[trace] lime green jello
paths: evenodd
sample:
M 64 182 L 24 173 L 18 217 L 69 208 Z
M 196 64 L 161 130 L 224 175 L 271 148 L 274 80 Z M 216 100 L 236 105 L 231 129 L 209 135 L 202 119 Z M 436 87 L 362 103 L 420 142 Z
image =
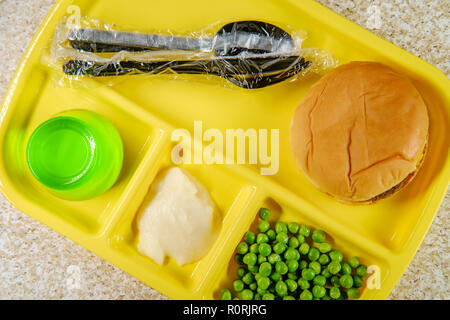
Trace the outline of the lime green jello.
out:
M 121 171 L 123 160 L 123 147 L 121 138 L 115 127 L 105 118 L 93 112 L 84 110 L 74 110 L 61 113 L 41 124 L 33 133 L 28 141 L 27 152 L 27 160 L 29 168 L 36 179 L 58 197 L 69 200 L 86 200 L 96 197 L 110 189 L 117 179 Z

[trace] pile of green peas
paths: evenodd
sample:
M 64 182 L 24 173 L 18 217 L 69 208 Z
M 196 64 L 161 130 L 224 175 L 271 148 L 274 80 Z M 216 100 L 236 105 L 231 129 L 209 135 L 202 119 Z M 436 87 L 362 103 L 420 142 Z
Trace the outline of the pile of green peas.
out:
M 224 289 L 219 293 L 222 300 L 240 299 L 245 300 L 345 300 L 349 298 L 356 299 L 360 297 L 360 289 L 367 274 L 367 267 L 359 262 L 358 257 L 351 257 L 345 263 L 343 254 L 338 250 L 333 250 L 332 246 L 326 241 L 326 233 L 321 230 L 312 231 L 308 226 L 293 222 L 287 223 L 278 221 L 272 229 L 268 220 L 271 213 L 268 208 L 261 208 L 259 212 L 260 221 L 257 226 L 258 233 L 249 231 L 245 234 L 244 239 L 236 248 L 235 260 L 239 265 L 237 272 L 237 279 L 232 282 L 232 290 Z

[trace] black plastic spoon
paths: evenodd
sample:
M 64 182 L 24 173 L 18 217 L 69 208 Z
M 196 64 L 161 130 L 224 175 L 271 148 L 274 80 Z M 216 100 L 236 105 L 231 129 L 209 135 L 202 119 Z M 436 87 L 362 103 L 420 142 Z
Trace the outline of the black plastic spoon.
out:
M 125 32 L 111 31 L 95 29 L 80 29 L 72 31 L 69 37 L 69 41 L 72 47 L 76 49 L 92 52 L 146 51 L 147 50 L 176 50 L 199 51 L 209 51 L 214 52 L 216 56 L 233 56 L 245 51 L 251 53 L 277 53 L 288 54 L 293 52 L 295 48 L 294 42 L 291 36 L 285 31 L 271 24 L 258 21 L 241 21 L 227 24 L 219 30 L 217 34 L 211 39 L 205 39 L 185 37 L 177 37 L 161 35 Z

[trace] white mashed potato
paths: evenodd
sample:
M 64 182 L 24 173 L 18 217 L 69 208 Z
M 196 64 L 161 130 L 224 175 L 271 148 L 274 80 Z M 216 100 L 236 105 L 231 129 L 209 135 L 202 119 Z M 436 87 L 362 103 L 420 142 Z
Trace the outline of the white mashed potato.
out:
M 218 212 L 207 190 L 193 177 L 186 171 L 177 167 L 170 169 L 154 183 L 150 191 L 149 198 L 150 202 L 140 217 L 138 224 L 139 231 L 138 250 L 143 254 L 151 258 L 161 266 L 166 255 L 172 257 L 180 265 L 188 264 L 201 258 L 208 252 L 216 237 L 218 226 Z

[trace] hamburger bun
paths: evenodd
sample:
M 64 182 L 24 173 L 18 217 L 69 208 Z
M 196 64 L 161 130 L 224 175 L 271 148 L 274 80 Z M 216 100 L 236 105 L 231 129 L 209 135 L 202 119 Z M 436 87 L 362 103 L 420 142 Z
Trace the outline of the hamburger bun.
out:
M 290 134 L 293 153 L 300 168 L 313 184 L 322 191 L 342 201 L 354 203 L 371 203 L 394 194 L 408 184 L 415 176 L 422 163 L 427 145 L 429 122 L 427 108 L 419 92 L 406 76 L 399 74 L 383 64 L 370 62 L 353 62 L 337 68 L 319 80 L 307 93 L 297 108 L 291 123 Z

